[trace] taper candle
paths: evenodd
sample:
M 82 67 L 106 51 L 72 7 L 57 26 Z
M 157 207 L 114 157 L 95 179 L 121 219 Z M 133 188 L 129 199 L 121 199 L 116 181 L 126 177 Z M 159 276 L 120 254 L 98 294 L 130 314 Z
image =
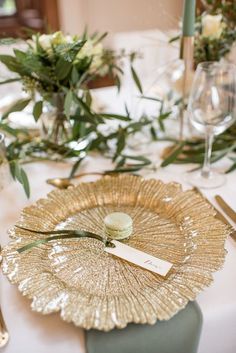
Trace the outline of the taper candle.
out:
M 195 16 L 196 4 L 196 0 L 185 0 L 184 4 L 183 21 L 182 35 L 185 36 L 189 37 L 190 36 L 194 36 L 194 32 Z

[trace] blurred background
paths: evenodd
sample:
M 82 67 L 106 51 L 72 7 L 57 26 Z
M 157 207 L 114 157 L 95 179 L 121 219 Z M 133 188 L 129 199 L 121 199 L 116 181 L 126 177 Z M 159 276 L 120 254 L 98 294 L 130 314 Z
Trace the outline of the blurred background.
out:
M 156 28 L 163 30 L 174 28 L 178 26 L 182 10 L 183 0 L 99 0 L 0 0 L 0 20 L 1 36 L 12 35 L 19 35 L 20 31 L 20 27 L 25 26 L 40 30 L 45 30 L 47 26 L 52 30 L 56 30 L 61 29 L 72 34 L 81 32 L 86 25 L 90 30 L 108 31 L 112 34 L 119 32 L 139 30 L 146 30 Z
M 42 32 L 61 30 L 69 34 L 82 34 L 86 27 L 89 33 L 96 31 L 109 33 L 104 43 L 107 47 L 117 50 L 124 49 L 128 52 L 133 51 L 139 51 L 143 60 L 137 60 L 136 68 L 144 81 L 148 81 L 147 85 L 159 76 L 158 70 L 162 70 L 169 63 L 178 58 L 178 43 L 173 44 L 171 48 L 168 42 L 173 35 L 173 31 L 178 30 L 182 12 L 183 0 L 66 0 L 0 0 L 0 37 L 25 37 L 26 32 L 21 29 L 25 27 Z M 8 44 L 7 46 L 0 46 L 0 52 L 5 52 L 11 49 Z M 130 78 L 126 75 L 127 83 Z M 168 55 L 166 55 L 166 50 L 168 46 Z

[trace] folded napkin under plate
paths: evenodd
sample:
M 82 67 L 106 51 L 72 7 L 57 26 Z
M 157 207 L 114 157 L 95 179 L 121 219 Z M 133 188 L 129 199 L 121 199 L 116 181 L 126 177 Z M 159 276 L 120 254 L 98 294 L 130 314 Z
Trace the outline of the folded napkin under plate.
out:
M 86 343 L 87 353 L 196 353 L 198 346 L 202 325 L 202 314 L 196 302 L 190 302 L 186 307 L 171 319 L 167 321 L 159 321 L 154 325 L 143 325 L 129 324 L 125 329 L 115 329 L 109 332 L 103 332 L 95 330 L 86 331 Z

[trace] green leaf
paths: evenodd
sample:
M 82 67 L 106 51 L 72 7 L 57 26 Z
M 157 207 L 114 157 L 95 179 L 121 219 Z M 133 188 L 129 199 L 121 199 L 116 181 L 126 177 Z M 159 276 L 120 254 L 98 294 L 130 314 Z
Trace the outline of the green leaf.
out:
M 133 133 L 137 131 L 140 131 L 142 127 L 147 125 L 150 123 L 147 121 L 137 121 L 139 122 L 130 123 L 127 127 L 127 128 L 129 131 L 129 133 Z
M 22 62 L 26 59 L 27 55 L 27 53 L 19 50 L 20 49 L 14 49 L 14 53 L 16 58 L 21 62 Z
M 158 98 L 154 97 L 144 96 L 139 97 L 142 99 L 150 100 L 158 102 L 162 102 L 162 100 Z
M 25 137 L 29 137 L 29 130 L 27 129 L 13 128 L 7 124 L 3 123 L 0 123 L 0 130 L 4 131 L 5 132 L 10 135 L 14 136 L 14 137 L 18 138 L 18 134 L 25 135 Z M 16 141 L 18 141 L 17 139 Z
M 95 45 L 102 41 L 108 34 L 108 32 L 106 32 L 102 34 L 99 38 L 95 40 L 94 45 Z
M 74 65 L 72 69 L 71 76 L 72 84 L 75 85 L 76 85 L 79 79 L 79 74 L 77 69 Z
M 120 154 L 123 150 L 125 147 L 126 137 L 125 139 L 125 134 L 123 130 L 121 130 L 119 134 L 119 136 L 117 142 L 117 146 L 116 151 L 115 158 L 120 155 Z
M 84 158 L 79 157 L 79 158 L 74 164 L 72 168 L 70 173 L 69 178 L 72 178 L 75 174 L 79 167 L 81 163 Z
M 88 36 L 88 29 L 86 24 L 82 35 L 82 40 L 86 40 Z
M 19 81 L 22 79 L 18 78 L 10 78 L 12 79 L 7 79 L 3 81 L 0 82 L 0 85 L 9 83 Z
M 11 135 L 15 137 L 17 137 L 18 133 L 18 131 L 17 130 L 12 128 L 6 124 L 0 123 L 0 130 L 2 130 Z
M 17 72 L 20 70 L 20 66 L 17 60 L 14 56 L 8 55 L 0 55 L 0 62 L 2 62 L 10 71 Z
M 88 107 L 91 107 L 92 102 L 92 98 L 91 94 L 89 90 L 87 90 L 85 96 L 86 103 Z
M 11 161 L 10 164 L 11 168 L 10 169 L 14 180 L 18 180 L 21 184 L 21 171 L 19 165 L 16 161 Z
M 72 102 L 73 98 L 73 94 L 71 90 L 69 90 L 66 95 L 64 105 L 64 110 L 65 114 L 69 120 L 70 115 Z
M 21 171 L 20 167 L 18 163 L 15 163 L 15 177 L 21 184 Z
M 7 118 L 10 113 L 23 110 L 29 103 L 32 100 L 30 99 L 21 99 L 16 102 L 16 103 L 11 106 L 9 110 L 2 115 L 2 119 L 3 119 Z
M 125 110 L 128 118 L 129 117 L 130 119 L 130 113 L 127 105 L 125 102 Z
M 76 56 L 81 49 L 85 43 L 87 41 L 78 40 L 77 42 L 69 43 L 63 43 L 52 47 L 56 55 L 59 59 L 59 60 L 62 59 L 67 62 L 72 63 L 76 57 Z
M 22 181 L 20 181 L 23 186 L 25 192 L 28 198 L 30 197 L 30 190 L 29 181 L 27 175 L 23 169 L 21 168 L 20 172 L 21 180 Z
M 118 75 L 116 75 L 115 78 L 115 84 L 117 88 L 118 94 L 120 91 L 121 87 L 121 83 L 120 79 Z
M 233 144 L 233 145 L 227 148 L 221 150 L 217 153 L 213 153 L 213 155 L 211 159 L 211 163 L 214 163 L 221 159 L 225 156 L 235 148 L 235 144 Z
M 116 169 L 118 169 L 124 166 L 126 158 L 122 156 L 116 165 Z
M 130 55 L 130 59 L 131 63 L 133 63 L 136 57 L 136 52 L 132 52 Z
M 156 141 L 157 139 L 157 135 L 155 130 L 153 126 L 151 126 L 150 131 L 151 135 L 153 140 Z
M 108 174 L 125 173 L 132 173 L 140 170 L 141 169 L 143 168 L 139 166 L 133 166 L 131 167 L 125 167 L 117 168 L 113 170 L 106 170 L 105 173 Z
M 18 161 L 10 161 L 9 164 L 11 174 L 14 180 L 18 180 L 22 185 L 27 196 L 29 199 L 30 194 L 30 190 L 29 181 L 27 176 L 25 172 L 19 165 L 17 162 Z
M 236 162 L 234 162 L 229 169 L 228 168 L 226 172 L 227 174 L 235 170 L 236 168 Z
M 162 132 L 165 132 L 165 127 L 163 122 L 160 118 L 158 121 L 160 129 Z
M 142 162 L 142 165 L 146 164 L 145 165 L 151 164 L 151 161 L 146 157 L 138 155 L 140 156 L 124 155 L 122 156 L 125 157 L 127 159 L 138 161 Z
M 129 172 L 133 172 L 141 170 L 144 167 L 151 164 L 151 161 L 147 158 L 143 156 L 135 156 L 125 155 L 121 155 L 121 157 L 117 164 L 115 169 L 114 172 L 118 172 L 122 173 Z M 129 164 L 128 165 L 127 160 L 137 161 L 141 163 L 135 163 Z
M 72 68 L 72 63 L 64 60 L 63 58 L 60 58 L 57 62 L 55 69 L 55 73 L 59 81 L 60 81 L 66 78 L 69 74 Z
M 168 112 L 164 113 L 163 112 L 160 116 L 159 114 L 158 121 L 159 125 L 162 132 L 165 132 L 165 129 L 164 120 L 168 118 L 171 113 L 171 111 Z
M 104 113 L 98 115 L 106 119 L 112 118 L 110 119 L 115 119 L 123 121 L 129 121 L 132 119 L 128 116 L 116 114 Z
M 10 171 L 13 179 L 15 180 L 16 179 L 15 166 L 16 162 L 14 161 L 10 161 L 9 164 Z
M 91 116 L 93 117 L 86 115 L 76 114 L 72 116 L 70 116 L 70 119 L 80 123 L 82 122 L 86 123 L 86 122 L 96 126 L 97 124 L 97 122 L 94 116 Z
M 74 100 L 80 107 L 89 117 L 94 118 L 94 115 L 90 109 L 90 107 L 80 98 L 75 94 L 73 94 L 73 98 Z
M 178 156 L 182 151 L 185 144 L 185 142 L 182 142 L 178 144 L 174 149 L 162 163 L 161 166 L 164 167 L 174 162 Z
M 131 66 L 131 70 L 132 76 L 137 87 L 141 94 L 142 92 L 143 94 L 142 86 L 138 76 L 133 66 Z
M 87 124 L 84 122 L 80 120 L 79 121 L 75 121 L 74 123 L 72 133 L 73 131 L 73 139 L 77 140 L 86 136 L 87 138 L 88 134 L 86 126 Z M 93 126 L 89 128 L 92 129 L 93 129 Z
M 163 113 L 158 117 L 158 119 L 163 120 L 164 120 L 168 117 L 170 117 L 168 116 L 172 113 L 170 110 L 169 112 Z
M 36 122 L 37 122 L 42 113 L 43 107 L 43 101 L 39 101 L 35 103 L 33 110 L 33 115 Z
M 169 44 L 170 43 L 174 42 L 180 39 L 180 35 L 176 35 L 178 36 L 173 37 L 169 40 Z

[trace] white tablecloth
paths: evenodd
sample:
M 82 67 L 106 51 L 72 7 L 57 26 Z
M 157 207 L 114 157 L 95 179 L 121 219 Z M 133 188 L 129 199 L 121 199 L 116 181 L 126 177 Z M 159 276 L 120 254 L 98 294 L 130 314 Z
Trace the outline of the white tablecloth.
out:
M 85 352 L 82 330 L 62 321 L 57 314 L 45 316 L 32 312 L 30 308 L 30 301 L 22 296 L 18 291 L 16 287 L 9 284 L 7 279 L 1 275 L 1 303 L 11 338 L 8 345 L 3 349 L 3 353 L 50 353 L 54 352 L 61 353 L 69 352 L 74 353 Z M 236 347 L 236 242 L 229 238 L 225 244 L 228 251 L 223 269 L 214 275 L 214 283 L 197 297 L 203 314 L 204 321 L 200 344 L 199 353 L 236 353 Z M 20 185 L 12 182 L 0 193 L 0 228 L 1 244 L 5 245 L 8 241 L 7 229 L 13 225 L 18 219 L 22 208 L 47 194 L 53 188 L 44 182 L 48 177 L 67 176 L 69 168 L 67 164 L 42 163 L 38 164 L 27 165 L 26 169 L 30 177 L 31 189 L 31 199 L 27 200 Z M 183 182 L 183 172 L 185 167 L 172 165 L 164 169 L 159 169 L 154 173 L 146 173 L 147 178 L 159 178 L 166 182 L 171 181 Z M 236 209 L 236 201 L 235 182 L 236 172 L 227 176 L 227 184 L 219 189 L 208 192 L 208 197 L 213 200 L 212 196 L 216 193 L 222 193 L 227 201 Z M 86 171 L 106 169 L 109 165 L 109 161 L 95 156 L 89 158 L 82 168 Z M 160 149 L 154 143 L 150 148 L 155 153 Z M 189 187 L 185 183 L 183 187 Z
M 10 285 L 5 277 L 1 276 L 1 305 L 11 337 L 8 345 L 1 351 L 5 353 L 85 353 L 83 330 L 61 321 L 58 314 L 45 316 L 32 312 L 30 308 L 30 301 L 22 296 L 15 286 Z M 229 238 L 225 244 L 228 251 L 223 269 L 214 275 L 214 283 L 198 296 L 197 300 L 203 313 L 204 322 L 199 349 L 199 353 L 236 353 L 236 242 Z M 27 200 L 21 186 L 12 182 L 0 192 L 0 242 L 2 246 L 8 242 L 7 231 L 19 218 L 22 208 L 45 196 L 53 188 L 45 183 L 46 179 L 52 177 L 68 176 L 70 167 L 66 164 L 40 163 L 25 166 L 25 169 L 30 177 L 31 189 L 31 199 Z M 114 48 L 125 47 L 128 51 L 142 48 L 144 59 L 137 63 L 137 68 L 142 77 L 142 81 L 149 87 L 147 93 L 152 96 L 154 92 L 160 91 L 160 81 L 165 67 L 170 65 L 178 55 L 178 48 L 167 46 L 165 35 L 156 31 L 142 33 L 123 34 L 114 39 Z M 159 169 L 154 173 L 146 173 L 145 177 L 159 178 L 166 182 L 171 181 L 182 182 L 184 187 L 188 187 L 183 181 L 183 173 L 186 167 L 172 165 L 164 169 Z M 236 209 L 236 171 L 227 176 L 227 184 L 218 189 L 207 192 L 209 199 L 214 203 L 213 196 L 216 192 L 222 194 L 226 200 Z M 97 97 L 108 102 L 112 112 L 120 113 L 124 106 L 123 98 L 116 95 L 113 89 L 97 91 Z M 83 171 L 101 170 L 110 168 L 109 162 L 101 158 L 91 157 L 83 165 Z M 162 146 L 158 144 L 143 146 L 146 153 L 159 163 L 158 155 Z M 125 99 L 134 116 L 143 109 L 135 99 L 125 95 Z M 130 89 L 130 79 L 127 67 L 125 85 Z M 224 161 L 215 165 L 224 169 Z M 15 93 L 11 85 L 7 93 Z M 2 89 L 2 94 L 6 94 L 5 85 Z M 137 92 L 133 90 L 133 96 L 138 96 Z

